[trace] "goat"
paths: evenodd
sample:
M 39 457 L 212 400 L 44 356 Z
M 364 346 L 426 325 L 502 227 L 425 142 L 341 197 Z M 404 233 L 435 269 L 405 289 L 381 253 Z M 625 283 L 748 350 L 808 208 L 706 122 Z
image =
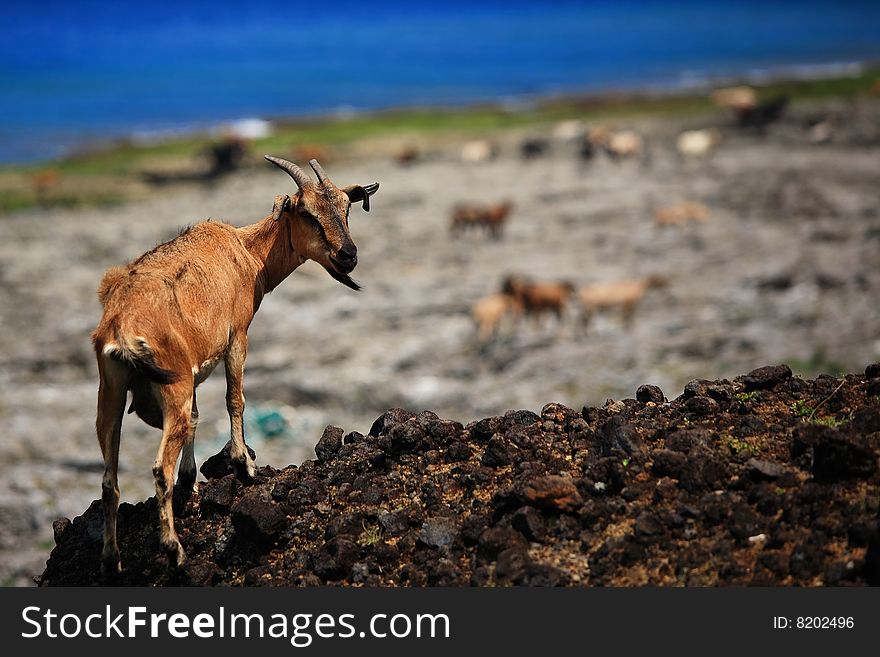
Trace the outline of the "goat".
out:
M 551 145 L 549 140 L 543 137 L 537 136 L 525 138 L 520 145 L 520 152 L 523 159 L 528 160 L 536 159 L 543 156 L 547 155 L 550 150 Z
M 676 141 L 676 147 L 679 155 L 683 158 L 705 159 L 716 149 L 721 140 L 721 132 L 715 128 L 698 130 L 690 130 L 682 132 L 678 137 Z
M 765 101 L 750 108 L 743 108 L 737 111 L 738 126 L 745 128 L 753 128 L 759 131 L 763 131 L 767 125 L 780 119 L 788 106 L 789 98 L 783 94 L 774 98 Z
M 416 146 L 410 145 L 404 147 L 395 154 L 395 159 L 400 166 L 406 167 L 415 164 L 420 159 L 421 155 L 419 150 Z
M 686 201 L 679 204 L 663 207 L 656 210 L 654 214 L 655 223 L 659 226 L 675 225 L 682 226 L 690 222 L 705 223 L 709 217 L 709 210 L 707 206 L 701 203 L 693 201 Z
M 534 317 L 536 321 L 543 314 L 548 312 L 556 315 L 557 319 L 561 320 L 568 300 L 576 288 L 568 281 L 550 282 L 536 282 L 514 275 L 508 275 L 502 283 L 502 293 L 510 295 L 520 303 L 525 314 Z
M 622 307 L 624 324 L 630 327 L 636 307 L 643 297 L 648 289 L 665 287 L 668 283 L 667 278 L 657 275 L 652 275 L 647 277 L 639 279 L 594 284 L 580 288 L 577 293 L 578 300 L 581 306 L 582 314 L 581 320 L 584 331 L 595 311 L 618 307 Z
M 484 343 L 489 341 L 496 333 L 502 321 L 508 316 L 515 318 L 521 315 L 523 309 L 520 301 L 512 295 L 503 293 L 497 293 L 478 300 L 472 307 L 471 313 L 478 330 L 479 340 Z
M 711 101 L 718 107 L 734 109 L 736 111 L 740 111 L 754 108 L 757 104 L 757 95 L 754 89 L 748 86 L 733 87 L 718 89 L 711 93 Z
M 460 154 L 461 161 L 466 164 L 479 164 L 494 159 L 498 153 L 498 148 L 496 144 L 486 139 L 470 140 L 461 146 Z
M 493 238 L 497 239 L 501 237 L 504 226 L 513 207 L 511 201 L 505 201 L 488 206 L 460 204 L 453 209 L 450 230 L 454 235 L 471 228 L 484 228 Z
M 357 264 L 357 249 L 349 234 L 348 219 L 350 204 L 360 202 L 369 212 L 369 198 L 378 188 L 378 183 L 337 188 L 316 160 L 309 161 L 318 178 L 317 185 L 297 164 L 267 155 L 266 159 L 289 174 L 300 190 L 292 196 L 276 195 L 272 213 L 259 222 L 240 228 L 211 220 L 197 224 L 125 266 L 110 268 L 97 291 L 104 312 L 92 336 L 99 372 L 96 430 L 105 465 L 102 486 L 104 541 L 101 559 L 105 574 L 122 571 L 116 537 L 116 523 L 119 495 L 117 476 L 120 435 L 127 390 L 132 392 L 131 412 L 163 432 L 153 471 L 160 518 L 160 543 L 174 566 L 181 567 L 187 559 L 174 528 L 172 501 L 175 462 L 183 451 L 177 481 L 184 490 L 193 490 L 196 474 L 193 444 L 198 416 L 195 389 L 223 359 L 227 382 L 226 402 L 231 424 L 231 462 L 238 478 L 250 482 L 256 470 L 245 444 L 242 423 L 244 404 L 242 380 L 248 345 L 247 330 L 264 297 L 306 260 L 315 260 L 337 281 L 357 291 L 359 285 L 348 276 Z
M 632 130 L 612 131 L 602 126 L 589 129 L 584 141 L 593 148 L 585 149 L 582 144 L 581 151 L 581 156 L 588 160 L 592 155 L 594 148 L 603 150 L 610 159 L 617 160 L 642 157 L 646 153 L 642 137 L 636 132 Z

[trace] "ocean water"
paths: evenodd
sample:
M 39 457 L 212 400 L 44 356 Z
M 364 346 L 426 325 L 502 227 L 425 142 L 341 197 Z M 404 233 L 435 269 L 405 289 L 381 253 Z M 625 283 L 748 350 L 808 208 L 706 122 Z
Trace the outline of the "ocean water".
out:
M 135 4 L 89 0 L 4 3 L 0 11 L 0 163 L 49 160 L 93 141 L 122 136 L 146 136 L 202 128 L 246 117 L 277 117 L 414 105 L 453 105 L 534 95 L 646 86 L 674 86 L 760 71 L 880 60 L 880 2 L 716 0 L 712 2 L 632 0 L 597 2 L 560 2 L 451 0 L 413 8 L 410 2 L 295 2 L 288 0 L 253 0 L 245 2 L 155 0 Z

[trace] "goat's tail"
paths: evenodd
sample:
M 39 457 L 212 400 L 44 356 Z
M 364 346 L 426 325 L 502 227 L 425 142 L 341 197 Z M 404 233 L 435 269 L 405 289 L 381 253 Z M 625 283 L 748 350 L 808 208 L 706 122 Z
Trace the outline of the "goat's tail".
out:
M 161 367 L 157 364 L 155 354 L 153 350 L 144 338 L 137 336 L 131 339 L 118 336 L 116 341 L 111 341 L 104 344 L 101 353 L 115 361 L 125 363 L 142 376 L 152 382 L 165 385 L 176 382 L 180 377 L 174 372 Z

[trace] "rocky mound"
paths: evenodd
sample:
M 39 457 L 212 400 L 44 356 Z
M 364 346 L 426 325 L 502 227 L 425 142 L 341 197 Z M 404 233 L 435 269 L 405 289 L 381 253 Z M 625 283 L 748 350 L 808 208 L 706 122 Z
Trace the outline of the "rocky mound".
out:
M 602 408 L 571 409 L 551 402 L 540 413 L 513 411 L 463 426 L 426 411 L 416 415 L 397 408 L 378 417 L 367 435 L 328 426 L 316 447 L 317 460 L 282 469 L 260 468 L 256 484 L 243 485 L 231 475 L 223 453 L 209 460 L 201 470 L 209 479 L 187 500 L 181 499 L 176 525 L 190 560 L 182 574 L 170 571 L 158 549 L 156 500 L 119 507 L 119 539 L 125 571 L 111 582 L 102 580 L 99 569 L 102 523 L 100 502 L 94 502 L 80 518 L 55 521 L 56 545 L 38 582 L 43 585 L 173 585 L 595 585 L 880 585 L 880 468 L 880 364 L 867 367 L 866 374 L 801 380 L 785 365 L 761 368 L 731 381 L 692 381 L 678 398 L 668 403 L 659 388 L 642 385 L 635 398 L 610 402 Z

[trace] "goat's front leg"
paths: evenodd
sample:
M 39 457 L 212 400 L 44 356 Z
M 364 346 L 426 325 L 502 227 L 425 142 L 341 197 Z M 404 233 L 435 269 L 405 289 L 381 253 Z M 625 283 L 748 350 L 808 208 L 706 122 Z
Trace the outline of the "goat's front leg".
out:
M 244 438 L 243 425 L 243 417 L 245 402 L 243 391 L 243 380 L 244 368 L 247 352 L 247 335 L 239 337 L 234 337 L 225 357 L 225 365 L 227 384 L 226 400 L 231 426 L 231 445 L 230 456 L 233 468 L 238 479 L 244 482 L 249 482 L 253 480 L 256 472 L 255 465 L 247 450 Z

